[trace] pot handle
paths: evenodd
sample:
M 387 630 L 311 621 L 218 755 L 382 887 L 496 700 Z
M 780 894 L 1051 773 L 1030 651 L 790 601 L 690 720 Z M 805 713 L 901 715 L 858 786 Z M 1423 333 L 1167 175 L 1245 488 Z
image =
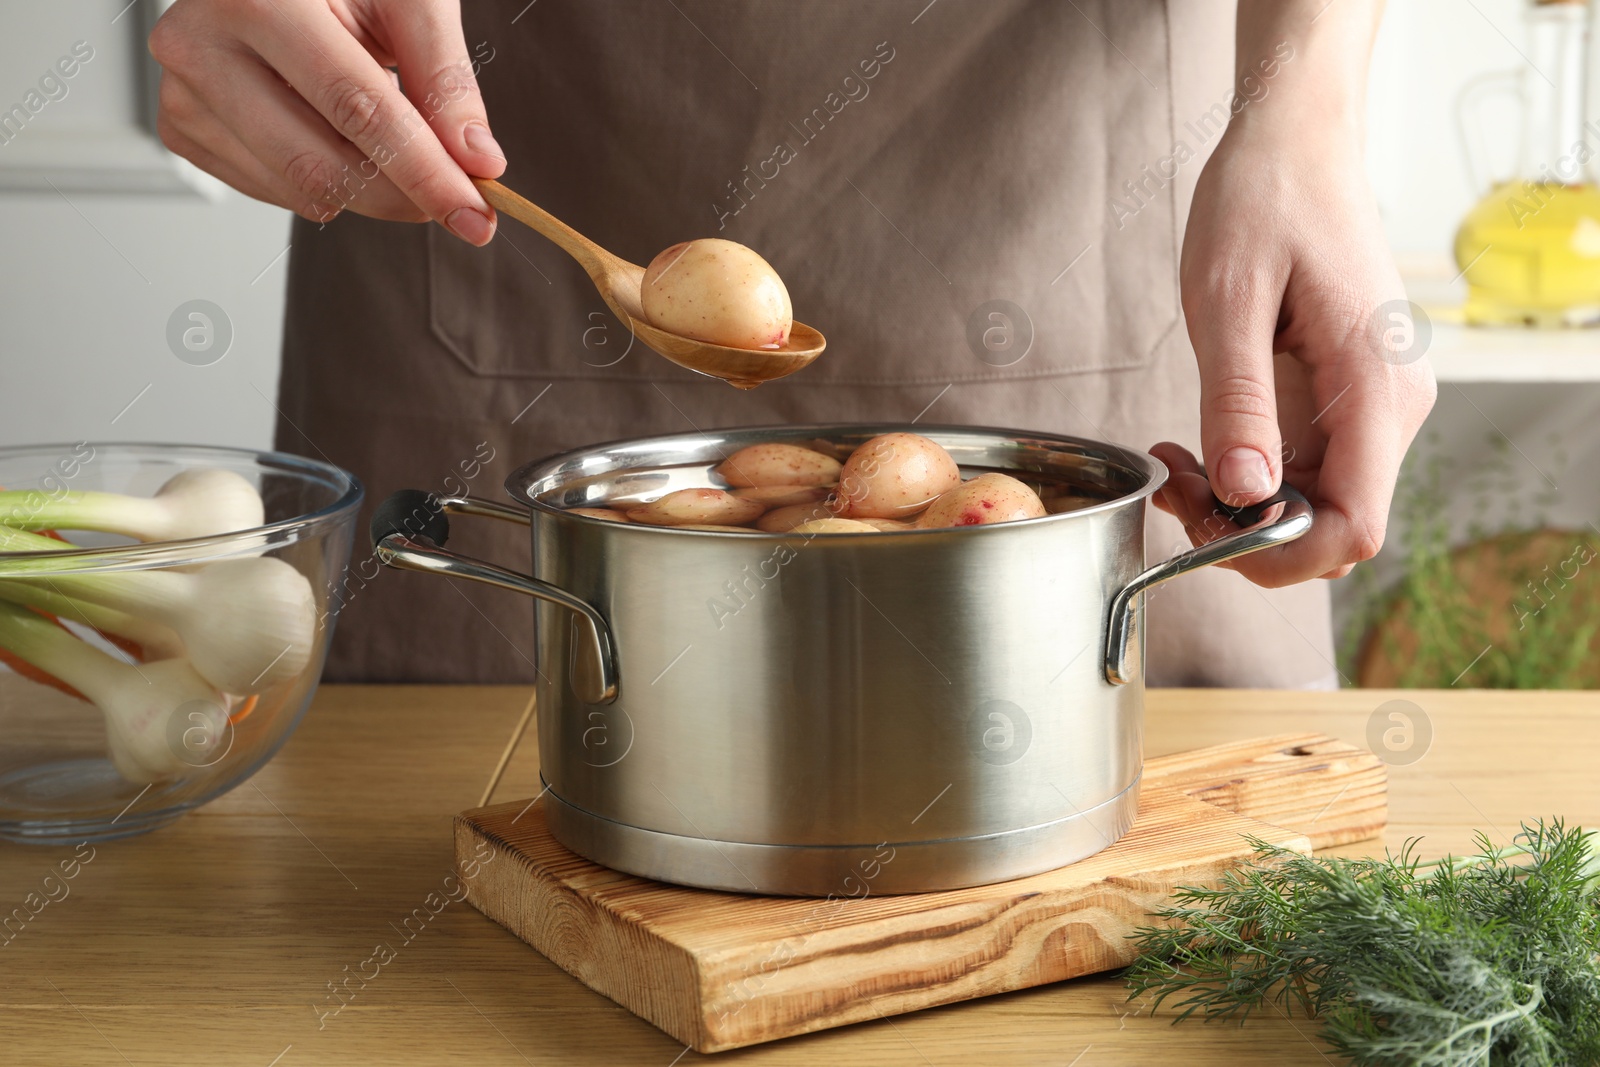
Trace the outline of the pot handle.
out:
M 1136 598 L 1152 587 L 1193 570 L 1229 560 L 1266 548 L 1295 540 L 1313 528 L 1312 506 L 1298 490 L 1284 482 L 1277 493 L 1258 504 L 1234 509 L 1213 498 L 1218 511 L 1243 528 L 1149 568 L 1126 585 L 1113 598 L 1110 609 L 1105 665 L 1106 680 L 1113 685 L 1125 685 L 1141 673 L 1140 615 Z M 1265 512 L 1280 505 L 1279 513 L 1271 522 L 1263 519 Z
M 565 607 L 575 613 L 583 638 L 573 647 L 573 687 L 580 699 L 590 704 L 610 704 L 617 698 L 618 682 L 613 643 L 608 624 L 593 606 L 553 584 L 443 549 L 449 535 L 448 513 L 489 517 L 529 525 L 530 515 L 524 510 L 466 496 L 440 496 L 416 490 L 402 490 L 393 494 L 377 508 L 370 523 L 370 534 L 377 559 L 385 566 L 452 576 L 518 592 Z

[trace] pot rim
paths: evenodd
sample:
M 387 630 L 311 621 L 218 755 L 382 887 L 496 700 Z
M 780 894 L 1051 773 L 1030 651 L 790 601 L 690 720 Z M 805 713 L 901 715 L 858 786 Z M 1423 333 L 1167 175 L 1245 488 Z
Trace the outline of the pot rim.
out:
M 525 464 L 508 475 L 503 488 L 519 505 L 573 522 L 588 523 L 614 530 L 643 530 L 655 533 L 725 539 L 810 539 L 823 535 L 813 534 L 696 530 L 675 527 L 626 524 L 576 514 L 543 501 L 539 496 L 562 482 L 534 490 L 535 486 L 556 476 L 564 467 L 627 446 L 632 452 L 687 443 L 713 447 L 747 435 L 770 434 L 778 442 L 790 437 L 812 438 L 841 433 L 860 434 L 912 433 L 935 439 L 940 435 L 985 436 L 1069 446 L 1061 450 L 1097 455 L 1144 479 L 1140 488 L 1095 505 L 1040 517 L 972 527 L 934 527 L 887 531 L 827 533 L 830 540 L 976 533 L 1033 526 L 1100 515 L 1149 499 L 1166 482 L 1169 472 L 1162 462 L 1143 450 L 1078 436 L 976 425 L 887 423 L 818 423 L 804 424 L 737 426 L 697 432 L 621 439 L 579 447 Z M 633 469 L 620 464 L 581 469 L 583 475 Z M 736 447 L 760 442 L 742 440 Z

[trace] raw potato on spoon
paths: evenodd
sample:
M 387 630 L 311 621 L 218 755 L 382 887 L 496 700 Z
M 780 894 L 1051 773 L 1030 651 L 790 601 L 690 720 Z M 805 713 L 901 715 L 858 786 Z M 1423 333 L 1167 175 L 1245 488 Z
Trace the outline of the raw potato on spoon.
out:
M 792 320 L 787 293 L 768 264 L 748 249 L 728 242 L 689 242 L 674 246 L 658 258 L 651 281 L 661 283 L 651 295 L 645 268 L 621 259 L 499 182 L 475 177 L 473 182 L 492 206 L 546 236 L 579 262 L 612 312 L 649 348 L 681 367 L 717 378 L 739 389 L 750 389 L 801 370 L 823 354 L 827 339 L 816 329 Z M 671 266 L 691 244 L 726 245 L 729 256 L 745 265 L 745 273 L 713 270 L 686 283 Z M 701 338 L 666 324 L 679 318 L 707 320 L 713 316 L 688 307 L 688 303 L 727 304 L 733 313 L 711 331 L 728 338 L 726 343 Z
M 788 341 L 793 324 L 792 306 L 786 287 L 769 263 L 748 247 L 716 237 L 673 244 L 656 256 L 645 270 L 641 294 L 642 308 L 650 324 L 678 335 L 731 347 L 756 350 L 779 348 Z

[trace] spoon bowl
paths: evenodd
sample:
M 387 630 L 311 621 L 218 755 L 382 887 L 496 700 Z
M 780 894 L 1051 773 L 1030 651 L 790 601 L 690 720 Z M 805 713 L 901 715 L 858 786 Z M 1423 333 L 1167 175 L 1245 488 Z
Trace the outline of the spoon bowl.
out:
M 641 296 L 645 268 L 616 256 L 496 180 L 473 178 L 475 184 L 491 206 L 544 235 L 566 251 L 585 269 L 607 306 L 638 340 L 666 359 L 689 370 L 726 381 L 737 388 L 746 389 L 792 374 L 813 362 L 825 349 L 826 339 L 818 330 L 796 321 L 784 346 L 770 349 L 744 349 L 720 345 L 665 331 L 650 324 L 643 313 Z

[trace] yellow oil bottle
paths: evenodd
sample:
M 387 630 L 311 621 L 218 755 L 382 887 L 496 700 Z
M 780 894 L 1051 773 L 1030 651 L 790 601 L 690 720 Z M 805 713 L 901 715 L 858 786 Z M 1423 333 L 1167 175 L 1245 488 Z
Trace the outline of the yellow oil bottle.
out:
M 1455 240 L 1455 257 L 1469 285 L 1464 313 L 1469 323 L 1555 327 L 1600 323 L 1600 188 L 1590 184 L 1569 185 L 1545 182 L 1503 182 L 1476 205 L 1463 221 Z
M 1455 258 L 1469 289 L 1463 315 L 1472 324 L 1550 327 L 1600 325 L 1600 168 L 1600 121 L 1586 121 L 1586 94 L 1600 51 L 1591 54 L 1589 0 L 1528 0 L 1524 10 L 1528 63 L 1518 71 L 1482 77 L 1465 89 L 1458 106 L 1470 170 L 1482 173 L 1465 133 L 1476 125 L 1476 105 L 1495 95 L 1510 95 L 1520 105 L 1520 133 L 1514 177 L 1491 182 L 1489 190 L 1463 220 L 1455 238 Z

